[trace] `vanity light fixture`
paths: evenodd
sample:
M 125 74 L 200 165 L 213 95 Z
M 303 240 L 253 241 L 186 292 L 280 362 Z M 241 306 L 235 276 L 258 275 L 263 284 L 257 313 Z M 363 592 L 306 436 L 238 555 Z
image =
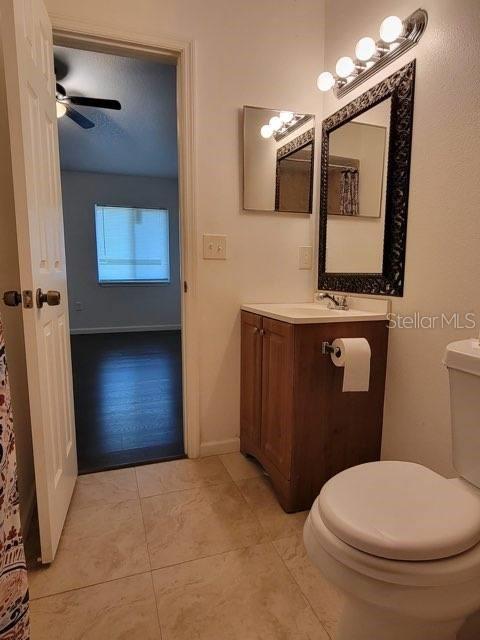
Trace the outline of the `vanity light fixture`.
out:
M 261 126 L 260 132 L 261 136 L 266 139 L 270 138 L 273 134 L 273 130 L 271 126 L 268 124 Z
M 305 114 L 301 114 L 289 111 L 279 111 L 279 115 L 275 115 L 271 117 L 268 123 L 260 127 L 260 136 L 267 140 L 273 136 L 278 140 L 282 138 L 288 132 L 303 124 L 305 118 Z M 331 80 L 334 82 L 333 75 Z
M 375 54 L 377 50 L 376 43 L 374 39 L 370 37 L 363 37 L 358 41 L 355 50 L 356 59 L 364 63 L 370 60 Z
M 369 36 L 363 37 L 356 43 L 354 60 L 348 56 L 343 56 L 338 59 L 335 70 L 337 75 L 325 70 L 317 77 L 317 86 L 319 90 L 325 92 L 332 88 L 338 99 L 342 97 L 418 43 L 426 28 L 428 17 L 427 11 L 418 9 L 402 21 L 398 16 L 388 16 L 382 22 L 379 30 L 380 38 L 377 42 Z
M 283 126 L 283 122 L 279 116 L 273 116 L 269 121 L 269 125 L 272 129 L 273 131 L 277 131 Z
M 288 111 L 281 111 L 279 116 L 283 123 L 288 124 L 294 118 L 294 114 L 292 112 Z
M 355 69 L 355 65 L 351 57 L 347 56 L 342 56 L 344 57 L 339 58 L 336 64 L 336 72 L 339 77 L 343 79 L 350 77 L 353 73 Z

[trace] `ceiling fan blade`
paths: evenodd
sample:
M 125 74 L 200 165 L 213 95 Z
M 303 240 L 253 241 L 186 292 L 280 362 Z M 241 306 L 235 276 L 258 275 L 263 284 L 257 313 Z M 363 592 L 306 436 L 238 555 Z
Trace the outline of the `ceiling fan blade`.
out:
M 80 126 L 85 129 L 89 129 L 95 126 L 94 122 L 93 122 L 68 105 L 66 105 L 67 110 L 65 115 L 71 119 Z
M 121 106 L 120 102 L 116 100 L 91 98 L 80 96 L 68 96 L 68 101 L 72 104 L 80 106 L 85 106 L 108 109 L 120 110 Z

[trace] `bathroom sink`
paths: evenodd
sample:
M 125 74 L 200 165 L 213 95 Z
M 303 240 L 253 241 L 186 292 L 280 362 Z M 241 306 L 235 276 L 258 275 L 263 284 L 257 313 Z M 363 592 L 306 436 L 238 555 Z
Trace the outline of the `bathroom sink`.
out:
M 360 309 L 351 308 L 347 310 L 342 310 L 330 309 L 319 303 L 312 302 L 310 303 L 295 303 L 245 304 L 241 306 L 242 310 L 293 324 L 303 324 L 335 322 L 368 321 L 385 320 L 387 315 L 383 310 L 371 311 Z

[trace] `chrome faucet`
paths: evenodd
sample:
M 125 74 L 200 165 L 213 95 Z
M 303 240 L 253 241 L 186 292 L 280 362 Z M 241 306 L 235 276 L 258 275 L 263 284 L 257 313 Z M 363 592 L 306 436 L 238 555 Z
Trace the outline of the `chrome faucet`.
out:
M 343 295 L 339 296 L 336 296 L 327 292 L 323 293 L 319 293 L 317 296 L 317 300 L 329 299 L 330 301 L 328 305 L 328 309 L 344 310 L 348 310 L 347 297 Z

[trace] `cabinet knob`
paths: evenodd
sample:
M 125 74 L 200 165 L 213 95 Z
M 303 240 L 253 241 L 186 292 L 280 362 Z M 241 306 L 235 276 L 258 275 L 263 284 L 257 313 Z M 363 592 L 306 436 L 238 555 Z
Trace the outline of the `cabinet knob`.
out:
M 265 335 L 266 332 L 263 328 L 259 330 L 259 334 L 262 336 Z

